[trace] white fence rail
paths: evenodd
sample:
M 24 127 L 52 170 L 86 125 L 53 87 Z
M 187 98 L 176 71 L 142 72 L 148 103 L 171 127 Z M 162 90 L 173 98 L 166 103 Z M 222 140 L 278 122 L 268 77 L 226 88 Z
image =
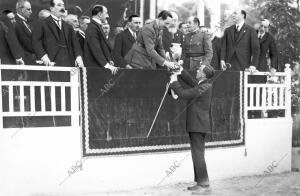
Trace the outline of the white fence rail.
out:
M 71 116 L 71 125 L 78 125 L 79 119 L 79 72 L 79 68 L 73 67 L 56 67 L 32 66 L 0 65 L 0 80 L 1 84 L 0 108 L 0 128 L 3 128 L 3 117 L 33 116 Z M 9 80 L 3 81 L 3 74 L 4 70 L 14 70 L 37 71 L 42 71 L 47 72 L 47 78 L 43 81 L 17 81 Z M 66 72 L 70 76 L 68 81 L 59 82 L 55 81 L 50 81 L 49 74 L 52 72 Z M 3 97 L 8 95 L 8 111 L 3 111 Z M 30 107 L 25 108 L 25 99 L 30 99 L 29 103 Z M 51 102 L 51 110 L 46 110 L 46 103 Z M 66 89 L 70 88 L 70 96 L 66 98 Z M 29 98 L 25 93 L 25 88 L 29 88 Z M 36 104 L 38 101 L 40 105 L 40 110 L 36 110 Z M 66 100 L 70 105 L 70 109 L 66 109 Z M 59 89 L 60 93 L 56 95 L 56 89 Z M 48 100 L 46 93 L 48 91 L 50 95 Z M 57 108 L 57 103 L 59 100 L 60 108 Z M 17 103 L 19 108 L 17 111 L 15 105 Z M 40 97 L 34 96 L 39 92 Z M 45 90 L 49 88 L 49 91 Z M 13 89 L 18 89 L 17 91 Z M 40 100 L 36 99 L 40 98 Z
M 280 110 L 284 110 L 284 117 L 291 118 L 291 72 L 290 65 L 286 64 L 285 72 L 280 72 L 276 73 L 271 77 L 269 72 L 257 72 L 253 74 L 250 74 L 250 72 L 245 72 L 244 87 L 244 110 L 245 118 L 248 119 L 248 111 L 257 111 Z M 268 82 L 266 83 L 251 83 L 248 76 L 252 76 L 250 75 L 262 77 L 269 77 Z
M 71 116 L 71 126 L 78 125 L 79 121 L 79 68 L 73 67 L 56 67 L 32 66 L 0 65 L 0 80 L 1 84 L 0 109 L 0 128 L 3 128 L 3 117 L 34 116 Z M 285 72 L 276 73 L 273 78 L 277 78 L 276 83 L 250 83 L 248 76 L 252 74 L 245 72 L 244 87 L 244 114 L 246 119 L 248 119 L 248 111 L 285 110 L 285 117 L 291 117 L 291 70 L 287 64 L 286 66 Z M 19 81 L 7 80 L 3 81 L 2 77 L 4 70 L 42 71 L 47 72 L 48 80 L 42 81 Z M 69 75 L 69 81 L 49 81 L 49 72 L 67 72 Z M 3 101 L 4 93 L 8 98 L 8 111 L 3 111 Z M 25 96 L 25 88 L 29 89 L 30 107 L 25 103 L 25 99 L 28 99 L 28 92 Z M 264 72 L 258 72 L 253 74 L 259 76 L 266 76 L 270 73 Z M 51 102 L 51 109 L 47 110 L 45 104 Z M 70 88 L 70 96 L 66 97 L 66 89 Z M 41 107 L 40 110 L 36 110 L 36 105 L 38 101 Z M 70 105 L 70 109 L 66 110 L 66 100 Z M 59 89 L 61 95 L 56 95 L 56 89 Z M 34 96 L 39 90 L 40 97 Z M 51 95 L 49 96 L 49 101 L 46 95 L 47 91 Z M 14 109 L 17 102 L 19 110 Z M 60 102 L 60 108 L 57 108 L 57 102 Z M 17 92 L 13 89 L 19 89 Z M 49 88 L 51 90 L 45 90 Z

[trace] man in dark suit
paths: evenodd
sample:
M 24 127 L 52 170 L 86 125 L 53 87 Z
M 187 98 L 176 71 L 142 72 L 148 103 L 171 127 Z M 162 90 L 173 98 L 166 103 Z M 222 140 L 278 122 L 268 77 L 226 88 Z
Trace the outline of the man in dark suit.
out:
M 107 18 L 109 17 L 108 12 L 106 7 L 102 5 L 95 5 L 92 10 L 92 19 L 86 31 L 86 35 L 84 47 L 84 59 L 87 67 L 100 67 L 110 69 L 113 74 L 117 73 L 118 68 L 114 66 L 113 58 L 112 57 L 111 52 L 112 50 L 104 33 L 102 27 L 103 24 L 107 23 Z
M 34 51 L 32 43 L 32 30 L 31 26 L 28 21 L 29 18 L 32 13 L 31 6 L 30 2 L 27 0 L 19 0 L 16 5 L 16 7 L 17 13 L 15 17 L 16 19 L 15 29 L 18 40 L 23 50 L 24 54 L 24 61 L 26 65 L 32 65 L 36 64 L 36 60 Z
M 116 36 L 115 45 L 114 44 L 113 54 L 115 61 L 116 65 L 119 67 L 128 68 L 128 69 L 132 68 L 126 61 L 124 58 L 125 56 L 131 48 L 134 43 L 135 43 L 137 34 L 140 28 L 142 21 L 141 23 L 141 18 L 137 15 L 130 15 L 128 19 L 128 28 L 120 33 Z
M 0 64 L 16 64 L 23 65 L 24 61 L 22 60 L 23 52 L 21 47 L 16 37 L 15 32 L 13 25 L 6 16 L 0 16 L 0 56 L 1 62 Z
M 260 52 L 259 43 L 256 32 L 253 28 L 246 24 L 245 25 L 246 13 L 244 10 L 238 9 L 233 13 L 232 17 L 235 24 L 225 29 L 224 35 L 224 39 L 222 44 L 221 53 L 221 66 L 222 70 L 226 70 L 226 63 L 232 64 L 229 70 L 234 71 L 245 71 L 245 69 L 249 69 L 251 72 L 255 71 L 258 64 L 259 52 Z
M 187 103 L 186 128 L 190 138 L 192 158 L 194 167 L 194 179 L 197 184 L 187 189 L 195 192 L 193 193 L 200 194 L 209 193 L 210 191 L 209 181 L 204 154 L 205 154 L 205 137 L 207 133 L 211 133 L 211 128 L 209 114 L 210 107 L 211 101 L 212 85 L 208 81 L 208 79 L 212 78 L 214 74 L 214 70 L 211 66 L 207 65 L 201 65 L 197 71 L 196 80 L 191 77 L 186 71 L 182 70 L 182 72 L 175 73 L 171 75 L 170 88 L 175 91 L 179 98 L 186 99 L 189 101 Z M 185 90 L 178 81 L 177 76 L 179 74 L 181 79 L 189 86 Z
M 162 41 L 162 32 L 161 32 L 164 27 L 168 27 L 172 21 L 172 16 L 170 12 L 163 10 L 159 14 L 156 20 L 149 24 L 144 25 L 139 32 L 136 42 L 132 47 L 125 57 L 126 60 L 132 67 L 142 69 L 156 69 L 156 65 L 161 66 L 166 66 L 170 68 L 176 68 L 175 63 L 166 60 L 165 52 L 163 48 Z
M 76 66 L 83 66 L 82 56 L 81 58 L 82 52 L 80 46 L 72 26 L 63 21 L 61 17 L 65 15 L 65 8 L 63 0 L 50 0 L 50 6 L 51 16 L 43 20 L 34 28 L 32 36 L 32 41 L 35 53 L 36 53 L 37 59 L 41 59 L 46 66 L 53 66 L 54 64 L 58 66 Z
M 216 70 L 221 70 L 220 59 L 221 50 L 223 37 L 224 36 L 224 32 L 219 28 L 218 28 L 215 33 L 213 40 L 212 38 L 212 42 L 213 56 L 210 65 Z
M 278 68 L 278 57 L 276 45 L 275 40 L 273 37 L 267 30 L 269 26 L 269 21 L 265 19 L 261 22 L 261 24 L 258 31 L 258 37 L 260 45 L 260 50 L 259 61 L 257 69 L 259 71 L 267 72 L 268 71 L 274 72 L 279 69 Z M 268 61 L 269 58 L 270 60 L 270 64 L 271 68 L 269 68 Z
M 81 16 L 79 19 L 79 28 L 76 32 L 76 35 L 82 49 L 82 51 L 84 50 L 84 46 L 85 34 L 87 28 L 89 23 L 90 23 L 90 18 L 87 16 Z
M 1 13 L 3 14 L 7 17 L 12 24 L 15 25 L 16 21 L 14 12 L 13 12 L 10 10 L 5 10 Z

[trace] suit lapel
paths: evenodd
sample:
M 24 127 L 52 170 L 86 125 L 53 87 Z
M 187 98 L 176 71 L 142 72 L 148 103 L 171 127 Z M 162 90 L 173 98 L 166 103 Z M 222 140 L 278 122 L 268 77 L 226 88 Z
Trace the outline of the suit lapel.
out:
M 62 20 L 62 24 L 61 22 L 62 26 L 62 29 L 60 29 L 64 31 L 63 32 L 65 36 L 66 43 L 68 46 L 68 40 L 69 28 L 68 28 L 66 23 Z
M 248 29 L 247 28 L 245 23 L 240 30 L 237 41 L 235 42 L 238 43 L 246 33 Z
M 31 36 L 31 30 L 27 29 L 30 27 L 28 25 L 28 28 L 26 27 L 24 23 L 26 21 L 23 21 L 16 13 L 16 19 L 18 23 L 22 25 L 22 29 L 23 28 L 25 33 L 29 36 Z
M 235 25 L 232 25 L 229 29 L 229 30 L 231 37 L 232 41 L 235 42 L 235 36 L 234 38 L 235 34 L 234 36 L 235 32 Z
M 135 39 L 134 38 L 129 30 L 130 29 L 126 29 L 125 31 L 129 40 L 131 41 L 129 42 L 135 43 Z
M 59 39 L 59 37 L 57 29 L 58 28 L 53 19 L 50 15 L 46 20 L 47 20 L 48 25 L 50 29 L 55 36 L 58 41 Z
M 160 31 L 158 26 L 156 22 L 156 21 L 153 22 L 153 24 L 154 22 L 153 27 L 155 31 L 156 37 L 159 37 L 160 35 Z
M 260 43 L 262 43 L 267 39 L 268 35 L 266 32 L 263 37 L 260 39 Z
M 93 20 L 92 21 L 92 22 L 95 26 L 96 24 L 96 26 L 99 30 L 106 44 L 110 49 L 111 50 L 110 44 L 108 42 L 108 40 L 107 40 L 105 35 L 100 24 L 99 24 Z

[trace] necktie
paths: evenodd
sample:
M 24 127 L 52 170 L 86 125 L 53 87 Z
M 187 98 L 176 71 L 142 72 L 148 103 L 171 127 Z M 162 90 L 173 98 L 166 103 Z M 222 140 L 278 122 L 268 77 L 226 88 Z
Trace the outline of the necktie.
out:
M 31 28 L 30 27 L 25 20 L 23 22 L 26 28 L 31 32 Z
M 239 29 L 239 25 L 236 25 L 236 30 L 238 33 Z
M 59 28 L 60 30 L 61 28 L 61 20 L 54 19 L 55 22 Z

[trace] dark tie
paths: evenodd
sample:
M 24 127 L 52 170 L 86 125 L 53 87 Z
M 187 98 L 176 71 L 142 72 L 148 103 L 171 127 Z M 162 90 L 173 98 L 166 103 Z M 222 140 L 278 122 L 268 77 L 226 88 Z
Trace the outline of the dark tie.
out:
M 31 32 L 31 28 L 29 24 L 28 25 L 27 21 L 23 20 L 23 22 L 26 28 Z
M 239 25 L 236 25 L 236 30 L 238 33 L 239 29 Z
M 60 30 L 61 28 L 61 20 L 58 20 L 53 18 L 56 24 L 59 28 Z

